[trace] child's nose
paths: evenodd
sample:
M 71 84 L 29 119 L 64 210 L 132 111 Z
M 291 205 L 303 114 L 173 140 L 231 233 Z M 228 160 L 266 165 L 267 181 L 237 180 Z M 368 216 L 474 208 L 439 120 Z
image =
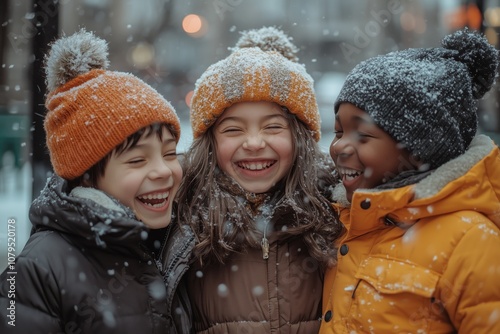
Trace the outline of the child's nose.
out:
M 256 150 L 261 149 L 265 147 L 265 141 L 260 134 L 254 134 L 256 135 L 251 135 L 247 136 L 243 144 L 243 148 L 245 149 L 252 150 Z
M 344 137 L 334 139 L 330 147 L 330 154 L 334 159 L 340 157 L 345 157 L 350 156 L 353 152 L 354 154 L 354 148 L 351 141 L 347 136 L 342 136 Z
M 172 171 L 167 162 L 161 156 L 161 159 L 155 159 L 152 163 L 152 167 L 150 171 L 149 176 L 151 179 L 162 178 L 166 178 L 172 175 Z

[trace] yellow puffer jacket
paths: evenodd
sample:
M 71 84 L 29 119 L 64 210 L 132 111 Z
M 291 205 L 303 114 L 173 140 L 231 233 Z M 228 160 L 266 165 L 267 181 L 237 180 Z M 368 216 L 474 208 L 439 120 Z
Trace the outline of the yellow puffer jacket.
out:
M 323 319 L 319 333 L 500 333 L 500 151 L 488 137 L 479 135 L 473 141 L 469 150 L 463 155 L 447 163 L 416 184 L 396 189 L 384 190 L 357 190 L 354 194 L 350 209 L 346 207 L 345 190 L 343 200 L 339 196 L 337 206 L 347 231 L 340 241 L 337 266 L 326 274 L 323 295 Z

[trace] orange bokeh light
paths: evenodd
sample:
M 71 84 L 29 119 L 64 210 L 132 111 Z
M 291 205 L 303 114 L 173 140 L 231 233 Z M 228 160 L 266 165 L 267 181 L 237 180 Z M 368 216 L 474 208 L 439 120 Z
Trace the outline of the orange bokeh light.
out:
M 188 92 L 185 97 L 185 101 L 186 105 L 190 108 L 191 106 L 191 102 L 194 91 L 192 90 Z
M 182 22 L 182 26 L 184 31 L 187 33 L 191 34 L 195 34 L 199 32 L 202 28 L 202 20 L 200 16 L 195 14 L 190 14 L 186 16 L 185 16 Z
M 446 15 L 445 20 L 449 27 L 453 29 L 460 29 L 466 26 L 473 29 L 477 30 L 481 28 L 483 18 L 481 12 L 478 7 L 474 4 L 470 4 L 466 5 L 463 5 L 451 12 Z

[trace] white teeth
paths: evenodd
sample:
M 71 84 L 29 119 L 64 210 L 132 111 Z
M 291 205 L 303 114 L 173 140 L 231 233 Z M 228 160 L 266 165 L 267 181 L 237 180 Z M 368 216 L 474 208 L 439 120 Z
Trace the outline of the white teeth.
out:
M 137 196 L 141 199 L 149 200 L 156 199 L 167 199 L 169 195 L 169 194 L 168 190 L 167 192 L 151 194 L 146 195 L 142 196 Z
M 348 181 L 352 180 L 356 178 L 360 175 L 364 173 L 363 172 L 349 168 L 339 167 L 337 169 L 342 179 L 344 179 Z
M 253 170 L 260 170 L 265 169 L 272 165 L 274 163 L 270 162 L 266 162 L 268 163 L 239 163 L 239 166 L 246 169 Z

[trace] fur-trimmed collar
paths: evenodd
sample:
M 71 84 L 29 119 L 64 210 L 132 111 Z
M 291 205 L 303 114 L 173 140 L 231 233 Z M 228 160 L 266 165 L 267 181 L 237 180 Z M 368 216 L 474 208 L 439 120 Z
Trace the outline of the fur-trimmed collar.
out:
M 118 212 L 127 213 L 122 206 L 118 204 L 111 198 L 106 194 L 98 189 L 85 187 L 76 187 L 71 191 L 70 195 L 78 198 L 91 200 L 97 203 L 110 210 L 120 211 Z

